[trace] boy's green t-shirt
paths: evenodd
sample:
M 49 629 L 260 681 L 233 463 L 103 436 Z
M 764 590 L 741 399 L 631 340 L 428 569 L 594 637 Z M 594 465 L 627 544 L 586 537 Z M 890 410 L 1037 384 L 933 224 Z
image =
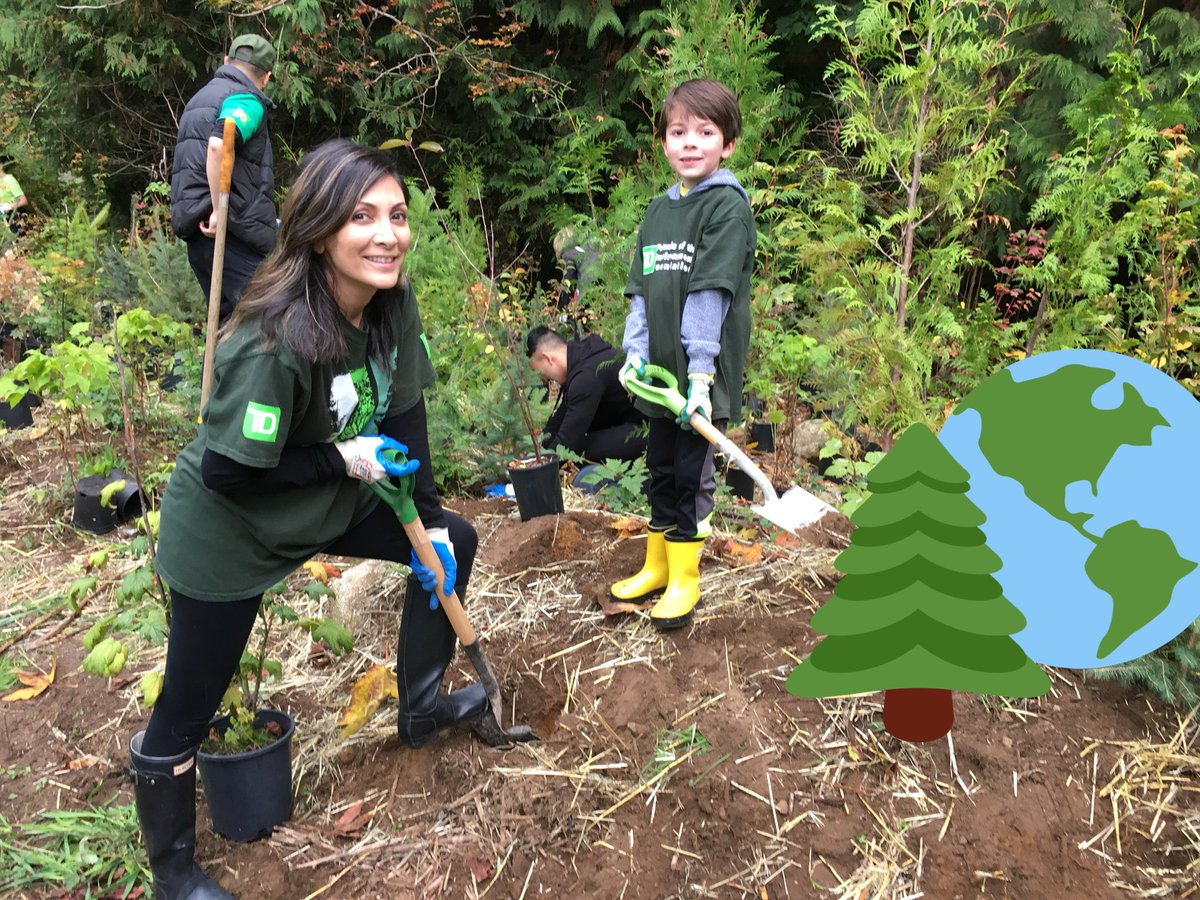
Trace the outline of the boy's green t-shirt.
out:
M 420 321 L 410 289 L 404 293 L 405 315 L 398 341 L 398 362 L 388 384 L 386 370 L 367 358 L 367 333 L 341 321 L 349 352 L 338 364 L 313 364 L 297 358 L 284 341 L 264 350 L 257 322 L 248 323 L 217 348 L 212 391 L 197 438 L 181 452 L 163 499 L 157 563 L 165 583 L 187 595 L 204 600 L 239 600 L 264 591 L 363 519 L 378 501 L 366 483 L 347 477 L 280 491 L 227 495 L 204 487 L 199 465 L 207 448 L 243 464 L 266 469 L 277 464 L 284 446 L 307 446 L 376 432 L 385 414 L 412 407 L 434 374 L 420 339 Z
M 649 342 L 649 362 L 673 371 L 683 393 L 687 391 L 688 361 L 680 334 L 684 302 L 689 293 L 720 288 L 731 293 L 731 305 L 722 326 L 712 393 L 713 419 L 734 419 L 740 414 L 745 362 L 750 332 L 750 281 L 754 263 L 756 231 L 751 209 L 740 192 L 733 187 L 717 186 L 676 199 L 663 195 L 651 202 L 641 226 L 625 294 L 645 297 Z M 634 404 L 647 415 L 662 417 L 670 414 L 665 408 L 639 398 Z

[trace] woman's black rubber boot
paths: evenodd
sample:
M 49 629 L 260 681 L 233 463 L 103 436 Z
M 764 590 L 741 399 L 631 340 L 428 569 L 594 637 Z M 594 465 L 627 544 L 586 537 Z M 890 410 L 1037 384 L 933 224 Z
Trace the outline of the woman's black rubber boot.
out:
M 156 900 L 234 900 L 233 896 L 205 874 L 194 862 L 196 775 L 194 751 L 173 757 L 150 757 L 142 755 L 140 751 L 145 731 L 133 735 L 129 745 L 131 762 L 128 773 L 134 784 L 136 807 L 153 877 L 153 895 Z
M 489 704 L 482 686 L 476 683 L 450 693 L 441 691 L 442 680 L 453 655 L 456 639 L 452 625 L 442 609 L 429 609 L 429 596 L 413 576 L 407 579 L 397 647 L 398 737 L 405 744 L 416 748 L 425 745 L 443 728 L 475 719 L 488 710 Z

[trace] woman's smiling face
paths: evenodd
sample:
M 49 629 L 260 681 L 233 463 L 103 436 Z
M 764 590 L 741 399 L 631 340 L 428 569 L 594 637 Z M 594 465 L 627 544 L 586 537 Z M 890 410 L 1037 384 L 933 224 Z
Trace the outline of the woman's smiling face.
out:
M 324 255 L 332 283 L 333 294 L 342 310 L 355 309 L 360 313 L 377 291 L 396 286 L 411 238 L 406 199 L 403 191 L 396 179 L 388 175 L 379 179 L 363 194 L 349 220 L 327 240 L 315 247 L 316 252 Z

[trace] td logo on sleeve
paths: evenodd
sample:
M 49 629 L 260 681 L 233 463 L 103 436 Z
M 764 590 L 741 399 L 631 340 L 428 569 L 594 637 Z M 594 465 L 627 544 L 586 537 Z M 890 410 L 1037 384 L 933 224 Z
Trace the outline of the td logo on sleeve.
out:
M 252 440 L 266 442 L 275 442 L 278 432 L 280 416 L 280 407 L 260 404 L 250 401 L 247 406 L 243 424 L 243 437 Z

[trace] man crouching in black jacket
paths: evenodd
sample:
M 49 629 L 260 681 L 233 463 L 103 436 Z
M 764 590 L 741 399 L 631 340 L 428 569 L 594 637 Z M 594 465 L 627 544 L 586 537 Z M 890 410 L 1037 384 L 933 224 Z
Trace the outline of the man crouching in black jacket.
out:
M 546 449 L 562 446 L 581 456 L 589 462 L 601 462 L 607 459 L 630 460 L 640 457 L 645 451 L 646 441 L 643 415 L 633 405 L 629 395 L 618 382 L 619 364 L 609 362 L 619 353 L 599 336 L 589 334 L 579 340 L 566 340 L 558 333 L 544 326 L 537 326 L 527 334 L 526 347 L 531 367 L 544 378 L 556 382 L 561 386 L 557 403 L 544 428 L 542 442 Z

